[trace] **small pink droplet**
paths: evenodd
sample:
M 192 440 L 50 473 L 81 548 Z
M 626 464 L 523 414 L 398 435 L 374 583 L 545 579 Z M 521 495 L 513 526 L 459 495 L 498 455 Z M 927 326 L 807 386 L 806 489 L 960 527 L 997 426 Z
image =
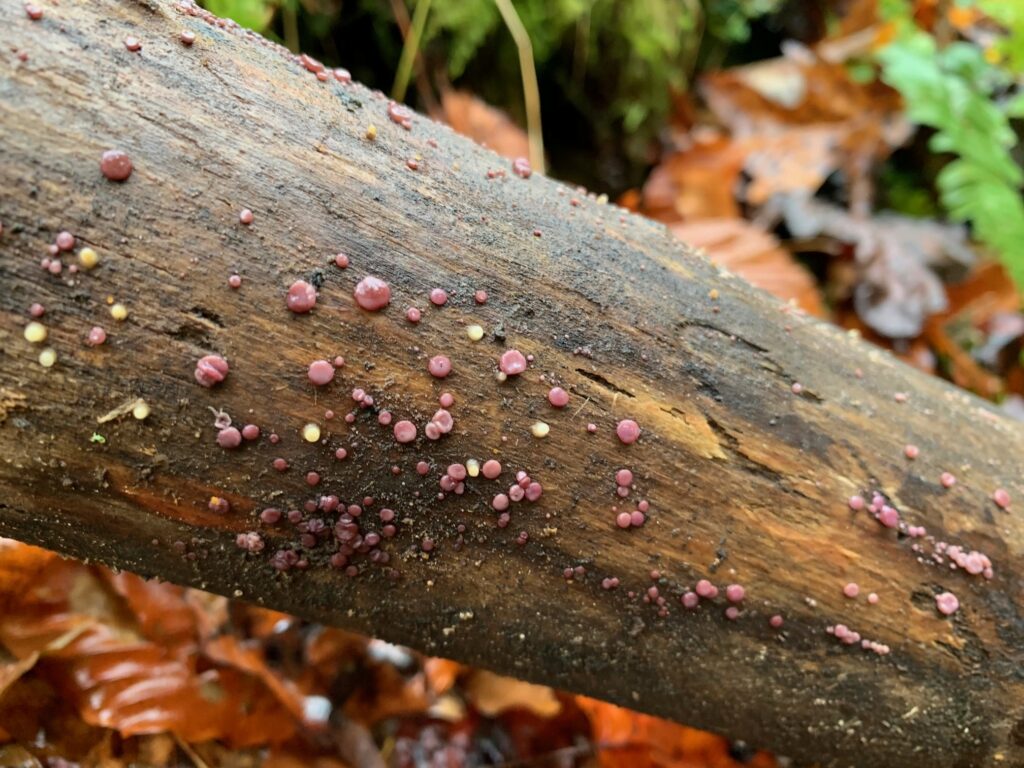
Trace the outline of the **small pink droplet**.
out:
M 378 311 L 389 305 L 391 297 L 391 290 L 387 283 L 379 278 L 372 276 L 366 276 L 356 286 L 354 290 L 354 296 L 357 304 L 366 311 Z
M 633 473 L 628 469 L 623 468 L 617 471 L 615 477 L 617 485 L 621 487 L 629 487 L 633 482 Z
M 522 178 L 526 179 L 530 177 L 532 173 L 532 168 L 527 158 L 523 157 L 516 157 L 512 162 L 512 169 L 514 173 Z
M 867 599 L 868 603 L 873 605 L 879 603 L 879 596 L 873 592 L 868 595 Z
M 959 602 L 956 596 L 952 593 L 947 591 L 936 595 L 935 600 L 938 611 L 944 615 L 949 616 L 956 612 L 959 608 Z
M 619 528 L 626 529 L 631 527 L 631 516 L 629 512 L 624 511 L 619 513 L 616 517 L 616 524 Z
M 843 593 L 846 597 L 851 599 L 856 598 L 859 594 L 860 590 L 859 585 L 853 582 L 851 582 L 846 584 L 843 588 Z
M 229 371 L 228 363 L 220 355 L 208 355 L 201 358 L 197 362 L 194 374 L 196 381 L 201 385 L 205 387 L 212 387 L 225 379 Z
M 316 360 L 309 365 L 308 370 L 308 379 L 316 386 L 324 386 L 331 382 L 335 374 L 335 368 L 331 363 L 326 360 Z
M 446 355 L 437 355 L 430 359 L 428 365 L 428 369 L 432 376 L 439 378 L 444 378 L 448 376 L 452 368 L 451 360 Z
M 499 366 L 500 370 L 508 376 L 515 376 L 524 372 L 527 367 L 527 362 L 525 356 L 519 351 L 515 349 L 510 349 L 503 353 L 500 359 Z
M 75 237 L 70 233 L 66 231 L 62 231 L 56 236 L 55 243 L 59 251 L 69 251 L 73 249 L 75 244 Z
M 251 441 L 257 439 L 260 435 L 260 429 L 258 425 L 254 424 L 247 424 L 241 429 L 242 437 L 246 440 Z
M 252 224 L 254 220 L 254 214 L 249 208 L 245 208 L 240 211 L 239 215 L 239 219 L 240 223 L 247 226 Z
M 550 389 L 547 396 L 551 405 L 557 408 L 563 408 L 569 403 L 569 394 L 561 387 L 556 386 Z
M 124 39 L 124 44 L 127 50 L 131 52 L 137 52 L 141 49 L 142 45 L 140 41 L 136 38 L 132 36 L 129 36 Z
M 432 304 L 440 307 L 447 303 L 448 297 L 447 292 L 440 288 L 435 288 L 430 291 L 429 298 Z
M 482 305 L 487 303 L 488 297 L 488 293 L 484 290 L 477 290 L 474 294 L 474 299 L 476 303 Z
M 866 504 L 864 498 L 859 495 L 854 495 L 849 498 L 848 503 L 850 509 L 854 511 L 860 511 L 864 509 Z
M 401 420 L 394 425 L 393 429 L 393 433 L 397 442 L 405 444 L 415 440 L 417 433 L 417 428 L 413 422 L 406 420 Z
M 234 427 L 227 427 L 218 431 L 217 442 L 219 446 L 225 449 L 231 449 L 236 448 L 242 443 L 242 436 L 239 430 Z
M 415 324 L 419 323 L 422 317 L 421 310 L 415 307 L 409 307 L 406 311 L 406 319 L 411 323 Z
M 736 584 L 731 584 L 726 587 L 726 597 L 730 602 L 737 603 L 741 602 L 745 596 L 745 589 L 742 585 Z
M 508 509 L 510 502 L 510 498 L 505 494 L 501 493 L 494 496 L 492 500 L 492 507 L 497 511 L 503 511 Z
M 236 290 L 240 288 L 242 284 L 242 278 L 237 274 L 233 274 L 229 276 L 228 281 L 229 287 Z
M 782 616 L 778 614 L 776 614 L 769 619 L 769 623 L 772 628 L 778 629 L 782 627 L 784 623 L 784 620 Z
M 803 386 L 798 382 L 794 382 L 791 386 L 791 390 L 793 394 L 797 395 L 801 394 L 803 390 Z
M 997 488 L 992 495 L 993 502 L 1002 509 L 1007 509 L 1010 505 L 1011 501 L 1009 493 L 1004 488 Z
M 628 445 L 636 442 L 640 435 L 641 430 L 637 422 L 631 419 L 625 419 L 617 423 L 616 433 L 621 442 Z
M 180 33 L 179 38 L 182 44 L 186 46 L 192 46 L 196 39 L 195 33 L 189 30 L 184 30 Z
M 454 396 L 448 392 L 443 392 L 439 398 L 439 403 L 442 407 L 446 409 L 451 408 L 454 404 Z
M 90 331 L 87 338 L 87 343 L 91 346 L 98 346 L 103 344 L 106 340 L 107 336 L 105 331 L 102 327 L 94 326 Z M 206 386 L 213 386 L 212 385 L 203 385 Z
M 123 151 L 115 149 L 111 149 L 103 152 L 100 161 L 100 168 L 101 172 L 108 180 L 122 182 L 128 179 L 133 170 L 133 164 L 131 159 L 127 153 Z
M 350 262 L 348 255 L 344 253 L 340 252 L 335 255 L 334 260 L 335 265 L 341 269 L 345 269 L 349 266 Z
M 917 458 L 919 454 L 919 448 L 915 445 L 911 444 L 907 444 L 904 449 L 904 453 L 907 459 L 913 460 Z
M 304 314 L 310 312 L 315 306 L 317 299 L 317 293 L 315 287 L 303 280 L 297 280 L 289 288 L 286 295 L 286 305 L 289 310 L 297 314 Z
M 716 597 L 718 593 L 718 589 L 711 582 L 706 579 L 699 580 L 695 586 L 695 591 L 701 598 L 712 599 Z
M 948 489 L 955 485 L 956 481 L 956 477 L 952 473 L 948 472 L 943 472 L 940 476 L 940 482 L 943 487 Z

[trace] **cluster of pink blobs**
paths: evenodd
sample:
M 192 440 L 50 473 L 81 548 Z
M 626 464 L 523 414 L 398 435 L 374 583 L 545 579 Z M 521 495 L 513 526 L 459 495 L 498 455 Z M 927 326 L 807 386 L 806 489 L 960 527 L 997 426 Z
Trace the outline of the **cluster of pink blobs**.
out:
M 944 616 L 949 616 L 957 612 L 960 606 L 958 599 L 953 593 L 946 591 L 935 596 L 936 606 L 937 610 Z
M 846 624 L 837 624 L 826 627 L 826 632 L 832 635 L 841 642 L 847 645 L 855 645 L 859 644 L 863 650 L 871 651 L 879 655 L 888 655 L 891 650 L 887 645 L 870 640 L 862 638 L 859 633 L 851 629 Z
M 961 546 L 949 544 L 940 541 L 936 543 L 933 558 L 941 564 L 944 555 L 950 562 L 950 567 L 962 569 L 971 575 L 981 575 L 986 579 L 992 579 L 994 575 L 993 565 L 989 557 L 983 553 L 974 550 L 966 551 Z
M 452 431 L 454 424 L 454 419 L 451 413 L 446 409 L 442 408 L 435 412 L 431 419 L 424 428 L 424 435 L 430 440 L 438 440 L 444 435 Z
M 504 512 L 509 509 L 510 504 L 522 501 L 537 502 L 543 493 L 543 487 L 540 483 L 533 480 L 527 472 L 521 470 L 516 473 L 516 482 L 509 486 L 506 493 L 498 493 L 492 498 L 491 507 L 497 511 Z M 489 479 L 497 478 L 502 469 L 500 463 L 494 460 L 490 460 L 482 467 L 482 473 Z
M 194 376 L 196 380 L 201 386 L 209 388 L 225 380 L 229 372 L 229 366 L 225 359 L 218 355 L 206 355 L 198 360 L 194 372 Z
M 389 101 L 387 108 L 387 114 L 390 120 L 395 123 L 400 125 L 407 130 L 411 130 L 412 124 L 413 113 L 406 105 L 393 101 Z
M 265 544 L 263 538 L 258 532 L 251 532 L 239 533 L 236 537 L 236 544 L 239 548 L 251 553 L 257 553 L 263 551 Z

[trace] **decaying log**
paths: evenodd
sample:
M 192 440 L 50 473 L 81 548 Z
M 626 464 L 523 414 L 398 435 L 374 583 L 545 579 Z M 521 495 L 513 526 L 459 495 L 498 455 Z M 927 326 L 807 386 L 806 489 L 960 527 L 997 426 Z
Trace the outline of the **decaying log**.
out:
M 38 1 L 44 16 L 31 20 L 20 0 L 0 2 L 0 343 L 0 532 L 79 557 L 247 599 L 535 681 L 583 692 L 769 747 L 801 764 L 914 767 L 1024 765 L 1024 482 L 1024 434 L 989 406 L 826 325 L 798 315 L 672 240 L 663 228 L 540 176 L 522 178 L 500 157 L 417 115 L 407 130 L 381 97 L 247 34 L 162 0 Z M 366 509 L 342 537 L 382 531 L 381 507 L 396 510 L 395 536 L 336 560 L 338 511 L 304 512 L 306 523 L 260 523 L 263 508 L 295 509 L 330 494 Z M 515 483 L 519 469 L 544 487 L 539 500 L 511 502 L 509 527 L 499 527 L 491 499 Z M 502 477 L 467 476 L 463 492 L 438 494 L 447 466 L 499 459 Z M 375 313 L 358 309 L 352 290 L 368 274 L 390 285 L 390 307 Z M 218 447 L 213 409 L 262 433 L 232 450 Z M 444 391 L 454 395 L 454 430 L 431 441 L 424 435 Z M 216 354 L 231 365 L 225 381 L 206 389 L 193 376 L 198 358 Z M 110 148 L 128 152 L 135 169 L 124 183 L 104 178 L 99 157 Z M 300 278 L 320 287 L 310 314 L 289 312 L 284 293 Z M 534 357 L 527 372 L 498 381 L 498 358 L 512 347 Z M 346 360 L 328 386 L 312 387 L 306 367 L 341 354 Z M 689 611 L 679 601 L 702 578 L 722 591 Z M 44 305 L 42 345 L 22 338 L 33 302 Z M 383 411 L 417 426 L 416 442 L 399 445 Z M 635 510 L 642 499 L 650 503 L 643 526 L 620 529 L 616 514 Z M 46 249 L 64 229 L 77 238 L 75 250 L 50 257 Z M 725 617 L 727 584 L 746 588 L 737 617 Z M 638 422 L 641 440 L 626 446 L 615 434 L 624 418 Z M 98 267 L 69 273 L 84 245 L 97 251 Z M 454 368 L 445 380 L 428 373 L 428 359 L 444 354 Z M 936 597 L 947 591 L 959 598 L 959 611 L 940 614 Z M 561 410 L 546 401 L 554 384 L 570 393 Z M 625 498 L 616 494 L 619 469 L 634 474 Z M 106 329 L 104 345 L 84 343 L 93 325 Z M 151 415 L 135 420 L 127 406 L 142 398 Z M 853 495 L 873 503 L 876 513 L 849 509 Z M 435 286 L 450 295 L 443 308 L 428 302 Z M 322 430 L 315 444 L 300 435 L 307 422 Z M 43 257 L 62 262 L 59 276 L 39 267 Z M 126 306 L 127 320 L 112 320 L 110 302 Z M 38 362 L 43 346 L 56 354 L 52 368 Z M 1008 491 L 1008 510 L 993 501 L 996 489 Z M 546 438 L 530 433 L 538 420 L 551 426 Z M 423 311 L 418 325 L 405 319 L 409 305 Z M 487 335 L 473 342 L 466 327 L 479 324 Z M 334 265 L 337 251 L 351 257 L 347 270 Z M 354 403 L 357 387 L 374 402 Z

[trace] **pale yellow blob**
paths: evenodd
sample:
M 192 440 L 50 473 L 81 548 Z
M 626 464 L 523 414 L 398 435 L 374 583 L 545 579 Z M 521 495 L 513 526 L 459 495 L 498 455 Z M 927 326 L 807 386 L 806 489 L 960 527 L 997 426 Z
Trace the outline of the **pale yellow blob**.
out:
M 541 421 L 536 421 L 531 427 L 531 432 L 535 438 L 544 438 L 549 434 L 550 428 L 549 424 Z
M 81 265 L 85 270 L 90 270 L 99 264 L 99 257 L 95 250 L 88 247 L 80 249 L 78 256 Z
M 42 324 L 33 320 L 27 324 L 24 329 L 24 338 L 31 343 L 41 343 L 48 337 L 48 329 Z
M 366 139 L 372 141 L 376 139 L 377 133 L 377 129 L 375 125 L 372 124 L 368 126 L 365 135 Z
M 467 326 L 466 331 L 468 338 L 472 341 L 480 341 L 484 335 L 484 329 L 479 325 L 474 324 Z
M 39 362 L 42 367 L 49 368 L 55 364 L 57 359 L 57 354 L 53 348 L 46 348 L 39 354 Z
M 145 420 L 151 413 L 151 408 L 143 399 L 134 406 L 132 413 L 133 417 L 138 420 Z
M 301 433 L 304 440 L 311 443 L 315 443 L 319 441 L 321 436 L 321 429 L 316 423 L 308 423 L 303 428 Z
M 478 476 L 480 471 L 480 463 L 475 459 L 468 459 L 465 464 L 468 476 L 474 478 Z
M 119 321 L 125 320 L 128 316 L 128 310 L 126 306 L 120 303 L 116 303 L 110 307 L 110 313 L 114 320 Z

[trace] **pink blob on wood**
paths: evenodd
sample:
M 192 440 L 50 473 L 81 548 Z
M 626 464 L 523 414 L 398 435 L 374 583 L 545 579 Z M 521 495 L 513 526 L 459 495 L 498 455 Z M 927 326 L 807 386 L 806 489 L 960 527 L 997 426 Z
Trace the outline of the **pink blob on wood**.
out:
M 384 281 L 374 276 L 366 276 L 356 286 L 354 290 L 354 297 L 359 307 L 367 311 L 379 311 L 390 304 L 391 292 L 389 285 Z
M 317 293 L 315 287 L 303 280 L 297 280 L 289 288 L 286 294 L 286 305 L 289 310 L 297 314 L 304 314 L 310 312 L 315 306 L 317 299 Z
M 634 527 L 640 527 L 646 522 L 646 517 L 642 511 L 635 510 L 630 513 L 631 525 Z
M 218 431 L 217 442 L 220 447 L 226 449 L 231 449 L 236 448 L 242 443 L 242 436 L 239 430 L 234 427 L 227 427 Z
M 189 46 L 193 45 L 196 39 L 195 33 L 189 30 L 184 30 L 179 34 L 179 39 L 184 46 Z
M 745 596 L 745 589 L 742 585 L 736 584 L 731 584 L 726 587 L 726 597 L 730 602 L 737 603 L 742 601 Z
M 493 497 L 491 504 L 496 511 L 503 511 L 508 509 L 510 502 L 509 498 L 506 494 L 500 493 Z
M 335 265 L 341 269 L 345 269 L 349 266 L 350 262 L 348 255 L 340 252 L 335 255 L 334 260 Z
M 525 356 L 519 351 L 515 349 L 510 349 L 503 353 L 499 362 L 499 369 L 508 376 L 515 376 L 524 372 L 527 367 L 527 362 Z
M 894 508 L 886 504 L 879 513 L 877 519 L 882 525 L 888 528 L 897 528 L 899 521 L 899 514 Z
M 493 459 L 485 461 L 481 468 L 481 472 L 485 478 L 493 480 L 500 476 L 502 469 L 501 463 Z
M 239 220 L 242 224 L 247 226 L 252 224 L 254 220 L 254 214 L 249 208 L 245 208 L 240 211 L 239 216 Z
M 866 505 L 866 503 L 863 497 L 859 495 L 854 495 L 849 498 L 848 503 L 849 508 L 854 511 L 860 511 L 864 509 Z
M 55 243 L 59 251 L 69 251 L 73 249 L 75 244 L 75 237 L 70 233 L 66 231 L 62 231 L 56 236 Z
M 236 290 L 240 288 L 242 284 L 242 278 L 237 274 L 233 274 L 229 276 L 228 281 L 229 287 Z
M 952 473 L 948 472 L 943 472 L 940 476 L 940 484 L 945 488 L 951 488 L 956 482 L 956 477 Z
M 684 608 L 691 610 L 695 610 L 699 605 L 700 598 L 694 591 L 687 591 L 680 597 L 680 601 Z
M 317 386 L 324 386 L 328 384 L 333 380 L 335 373 L 335 368 L 331 363 L 326 360 L 316 360 L 309 365 L 308 370 L 308 377 L 311 383 Z
M 616 524 L 619 528 L 626 529 L 631 527 L 631 517 L 630 513 L 625 511 L 617 514 L 616 519 Z
M 622 443 L 627 445 L 635 443 L 639 438 L 641 431 L 637 422 L 631 419 L 627 419 L 619 421 L 616 427 L 616 433 L 619 439 Z
M 422 317 L 421 310 L 415 307 L 409 307 L 406 311 L 405 315 L 407 320 L 411 323 L 415 324 L 419 323 Z
M 959 608 L 959 602 L 956 596 L 952 593 L 947 591 L 936 595 L 935 599 L 937 610 L 944 615 L 949 616 L 956 612 Z
M 242 436 L 245 440 L 251 441 L 257 439 L 260 435 L 260 429 L 258 425 L 254 424 L 245 424 L 241 430 Z
M 859 595 L 860 591 L 859 585 L 853 582 L 851 582 L 846 584 L 843 588 L 843 593 L 846 597 L 851 599 L 855 598 Z
M 624 468 L 617 471 L 615 477 L 617 485 L 624 487 L 630 486 L 633 482 L 633 473 L 628 469 Z
M 229 371 L 228 363 L 220 355 L 207 355 L 198 360 L 195 368 L 194 375 L 197 382 L 204 387 L 212 387 L 225 379 Z
M 992 494 L 992 499 L 994 503 L 1002 509 L 1007 509 L 1010 505 L 1011 501 L 1009 493 L 1004 488 L 997 488 Z
M 109 180 L 118 182 L 122 182 L 128 179 L 133 170 L 133 164 L 131 159 L 128 154 L 121 150 L 111 149 L 102 153 L 100 161 L 100 169 L 102 174 Z
M 444 355 L 438 355 L 431 358 L 428 363 L 428 369 L 432 376 L 439 378 L 444 378 L 448 376 L 453 368 L 450 359 Z
M 569 394 L 561 387 L 556 386 L 550 389 L 547 396 L 549 403 L 556 408 L 563 408 L 569 403 Z
M 718 588 L 714 586 L 711 582 L 705 579 L 701 579 L 697 583 L 694 590 L 701 598 L 712 599 L 716 597 L 718 593 Z
M 915 445 L 911 444 L 907 444 L 904 448 L 904 453 L 906 457 L 911 460 L 916 459 L 919 455 L 919 448 Z
M 522 178 L 526 179 L 530 177 L 532 173 L 532 169 L 528 159 L 524 157 L 516 157 L 512 162 L 512 169 L 514 173 Z
M 784 623 L 784 620 L 782 616 L 778 614 L 776 614 L 769 619 L 769 623 L 772 628 L 778 629 L 782 627 Z
M 417 428 L 413 422 L 406 420 L 402 420 L 394 424 L 393 431 L 396 441 L 403 444 L 411 442 L 415 440 L 417 433 Z
M 442 407 L 446 409 L 451 408 L 454 404 L 454 396 L 448 392 L 443 392 L 439 398 L 439 403 Z
M 132 36 L 129 36 L 124 39 L 124 44 L 127 50 L 131 52 L 138 52 L 142 47 L 141 41 L 136 38 Z
M 488 297 L 488 293 L 484 290 L 477 290 L 474 294 L 474 299 L 476 303 L 482 305 L 487 303 Z
M 87 343 L 91 346 L 97 346 L 101 345 L 106 341 L 107 335 L 104 329 L 98 326 L 94 326 L 89 332 L 87 339 Z
M 448 300 L 448 295 L 442 288 L 433 288 L 429 294 L 429 299 L 432 304 L 439 307 L 445 305 Z

